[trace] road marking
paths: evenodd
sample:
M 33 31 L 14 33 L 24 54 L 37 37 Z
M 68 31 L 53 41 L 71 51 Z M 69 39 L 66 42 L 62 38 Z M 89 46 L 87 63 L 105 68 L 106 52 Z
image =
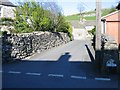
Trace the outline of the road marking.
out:
M 1 74 L 3 71 L 0 71 Z
M 64 75 L 54 74 L 48 74 L 48 76 L 57 77 L 64 77 Z
M 10 71 L 7 73 L 19 74 L 22 72 Z
M 25 73 L 28 75 L 41 75 L 41 73 Z
M 78 76 L 71 76 L 71 78 L 82 79 L 88 79 L 86 77 Z
M 106 81 L 110 81 L 112 79 L 108 78 L 95 78 L 95 80 L 99 80 Z

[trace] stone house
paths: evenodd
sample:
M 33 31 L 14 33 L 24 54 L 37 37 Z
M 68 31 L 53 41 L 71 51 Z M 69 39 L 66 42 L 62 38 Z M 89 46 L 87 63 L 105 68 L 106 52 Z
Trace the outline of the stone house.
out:
M 85 39 L 86 38 L 91 37 L 91 36 L 88 32 L 90 29 L 91 31 L 93 27 L 94 29 L 94 24 L 93 26 L 94 23 L 89 22 L 91 21 L 86 21 L 83 23 L 82 23 L 78 20 L 73 20 L 69 21 L 72 26 L 72 31 L 73 29 L 72 33 L 74 41 L 75 40 Z M 90 25 L 90 23 L 91 23 L 91 24 Z M 92 27 L 92 28 L 91 29 L 91 27 Z
M 110 36 L 114 39 L 118 46 L 119 44 L 120 46 L 120 10 L 118 11 L 116 11 L 107 15 L 102 17 L 101 22 L 102 30 L 102 34 L 105 34 Z
M 15 15 L 13 10 L 15 10 L 16 6 L 14 4 L 7 0 L 2 0 L 4 1 L 0 1 L 0 18 L 10 18 L 14 19 Z M 9 32 L 8 27 L 6 26 L 0 26 L 0 31 L 8 31 L 9 34 Z
M 85 29 L 88 31 L 92 30 L 96 25 L 96 21 L 94 20 L 87 20 L 85 23 Z

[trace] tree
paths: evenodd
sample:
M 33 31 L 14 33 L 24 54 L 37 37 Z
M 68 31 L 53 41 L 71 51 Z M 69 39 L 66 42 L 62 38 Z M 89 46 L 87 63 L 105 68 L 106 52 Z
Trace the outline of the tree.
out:
M 58 18 L 58 22 L 56 30 L 57 32 L 61 32 L 68 33 L 68 34 L 72 41 L 72 28 L 70 24 L 71 23 L 66 22 L 65 18 L 63 18 L 65 17 L 61 15 L 63 14 L 59 14 Z
M 61 13 L 61 8 L 54 2 L 49 2 L 48 5 L 49 8 L 47 9 L 50 10 L 49 17 L 51 21 L 53 31 L 56 32 L 56 30 L 58 26 L 59 20 L 59 16 Z
M 49 7 L 48 9 L 44 9 L 43 5 L 41 4 L 43 3 L 29 2 L 24 2 L 26 3 L 22 4 L 15 9 L 17 10 L 14 10 L 15 14 L 15 19 L 12 21 L 11 19 L 11 23 L 9 22 L 13 27 L 14 25 L 15 32 L 18 33 L 27 33 L 35 31 L 44 31 L 57 32 L 61 32 L 68 33 L 71 38 L 72 36 L 72 30 L 69 23 L 67 22 L 66 21 L 64 17 L 61 12 L 61 10 L 57 4 L 55 3 L 48 3 Z M 2 24 L 3 22 L 4 21 L 6 20 L 2 20 Z M 10 21 L 9 19 L 6 21 Z
M 15 22 L 14 29 L 15 27 L 15 32 L 18 33 L 22 32 L 23 33 L 27 32 L 31 32 L 32 30 L 26 20 L 31 14 L 31 9 L 29 7 L 29 3 L 27 3 L 29 2 L 25 3 L 22 5 L 16 8 L 16 10 L 14 10 L 15 16 Z
M 111 13 L 117 10 L 115 9 L 117 8 L 113 7 L 111 8 L 110 9 L 109 13 Z
M 80 22 L 83 22 L 83 14 L 84 16 L 83 12 L 85 9 L 83 5 L 82 4 L 78 4 L 77 10 L 78 9 L 79 10 L 80 18 Z
M 25 3 L 17 8 L 18 9 L 14 11 L 16 15 L 16 24 L 15 28 L 16 32 L 26 32 L 39 31 L 44 29 L 48 29 L 48 28 L 50 21 L 46 14 L 46 13 L 50 11 L 44 10 L 42 6 L 39 5 L 41 4 L 34 2 L 27 2 Z
M 116 9 L 120 10 L 120 2 L 119 0 L 117 7 L 116 5 Z
M 6 26 L 8 30 L 12 33 L 13 33 L 14 29 L 13 25 L 14 27 L 14 19 L 8 18 L 3 18 L 5 17 L 1 18 L 0 19 L 0 25 L 2 26 Z

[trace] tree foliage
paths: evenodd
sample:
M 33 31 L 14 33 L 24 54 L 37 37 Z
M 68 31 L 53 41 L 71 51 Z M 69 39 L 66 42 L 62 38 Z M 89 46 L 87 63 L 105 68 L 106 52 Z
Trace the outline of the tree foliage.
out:
M 110 9 L 109 13 L 115 12 L 116 10 L 117 9 L 113 7 L 111 8 Z
M 35 31 L 44 31 L 59 32 L 63 32 L 68 33 L 71 38 L 71 36 L 72 30 L 69 24 L 65 21 L 64 17 L 61 13 L 60 10 L 61 10 L 57 4 L 55 3 L 49 3 L 49 8 L 45 9 L 42 4 L 43 3 L 29 2 L 24 2 L 26 3 L 22 4 L 15 9 L 17 10 L 14 10 L 15 15 L 15 19 L 14 20 L 6 19 L 2 19 L 2 23 L 3 21 L 7 22 L 11 22 L 8 24 L 14 26 L 15 32 L 18 33 L 27 33 Z
M 11 26 L 13 24 L 14 20 L 10 18 L 1 18 L 0 21 L 0 25 L 9 26 Z
M 96 33 L 96 26 L 94 26 L 94 28 L 92 30 L 88 31 L 90 34 L 95 35 Z
M 80 21 L 83 22 L 84 13 L 82 12 L 86 9 L 85 8 L 81 3 L 79 3 L 77 8 L 79 12 L 80 17 Z
M 116 9 L 120 10 L 120 2 L 119 0 L 117 7 L 116 5 Z

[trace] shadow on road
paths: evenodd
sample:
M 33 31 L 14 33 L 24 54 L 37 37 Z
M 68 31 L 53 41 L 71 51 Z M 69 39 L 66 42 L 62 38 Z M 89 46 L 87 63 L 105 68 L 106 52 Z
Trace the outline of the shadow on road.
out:
M 69 52 L 64 53 L 66 54 L 60 56 L 58 60 L 58 63 L 67 63 L 71 57 L 71 56 Z
M 3 88 L 23 88 L 37 88 L 35 87 L 44 88 L 56 88 L 61 87 L 65 88 L 65 87 L 69 88 L 86 87 L 96 87 L 98 86 L 91 83 L 89 83 L 90 80 L 95 78 L 97 75 L 97 74 L 94 70 L 92 64 L 92 62 L 69 62 L 69 60 L 71 56 L 69 52 L 64 53 L 66 54 L 61 55 L 59 59 L 56 61 L 38 61 L 22 60 L 18 60 L 14 62 L 5 64 L 3 66 L 3 68 L 2 68 L 5 73 L 3 73 Z M 83 80 L 75 79 L 71 79 L 71 76 L 76 76 L 87 77 L 87 81 L 86 79 L 83 83 Z M 63 75 L 65 76 L 63 78 L 57 77 L 51 77 L 47 76 L 50 74 Z M 38 73 L 42 74 L 39 76 L 25 74 L 27 73 Z M 18 73 L 19 74 L 12 73 L 14 74 L 7 73 L 10 71 L 17 72 L 21 72 L 20 74 Z M 103 87 L 108 87 L 106 86 L 105 86 Z M 100 84 L 97 85 L 99 86 Z M 100 87 L 102 87 L 101 85 Z M 23 82 L 25 83 L 22 83 Z M 114 86 L 115 88 L 115 85 Z
M 71 56 L 69 52 L 64 53 L 66 54 L 61 55 L 59 59 L 56 61 L 49 61 L 45 60 L 47 61 L 38 60 L 34 61 L 34 60 L 29 61 L 31 60 L 17 60 L 13 62 L 4 64 L 3 67 L 3 71 L 10 71 L 15 70 L 13 71 L 28 72 L 38 72 L 51 73 L 49 72 L 54 73 L 60 73 L 68 75 L 73 74 L 80 75 L 84 75 L 92 73 L 95 73 L 92 65 L 92 62 L 85 62 L 85 61 L 83 62 L 79 61 L 75 62 L 71 62 L 68 60 L 72 57 Z
M 92 63 L 93 61 L 94 63 L 95 57 L 94 59 L 93 55 L 90 50 L 88 46 L 89 45 L 85 45 L 89 55 Z

